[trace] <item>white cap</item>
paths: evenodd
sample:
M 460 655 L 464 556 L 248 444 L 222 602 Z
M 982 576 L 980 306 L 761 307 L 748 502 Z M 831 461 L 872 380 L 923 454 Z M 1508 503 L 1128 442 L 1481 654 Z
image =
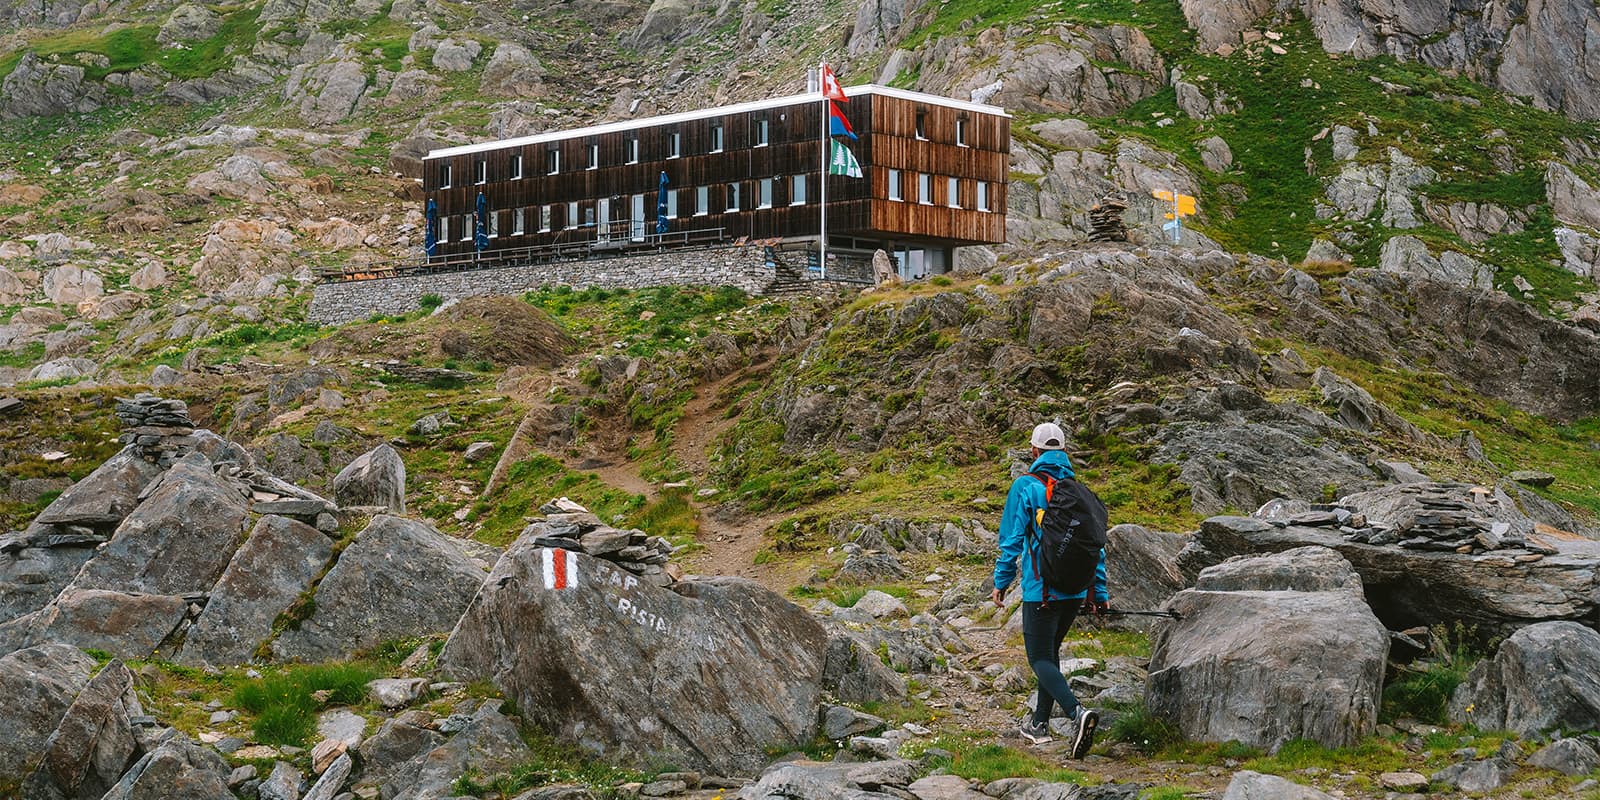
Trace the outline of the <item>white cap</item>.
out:
M 1051 422 L 1044 422 L 1034 428 L 1031 438 L 1031 445 L 1042 450 L 1063 450 L 1066 443 L 1066 437 L 1060 426 Z

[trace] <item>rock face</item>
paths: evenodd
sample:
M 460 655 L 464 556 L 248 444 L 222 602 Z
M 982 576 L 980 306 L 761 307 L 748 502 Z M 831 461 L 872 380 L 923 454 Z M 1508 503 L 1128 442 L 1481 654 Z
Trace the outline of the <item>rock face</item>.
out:
M 1107 583 L 1115 608 L 1136 609 L 1157 609 L 1189 584 L 1177 566 L 1177 557 L 1186 542 L 1186 536 L 1150 531 L 1136 525 L 1123 524 L 1111 528 L 1107 535 L 1106 556 Z M 1117 626 L 1147 629 L 1152 626 L 1155 618 L 1141 617 L 1111 618 Z
M 13 652 L 0 658 L 0 697 L 6 698 L 6 713 L 0 716 L 0 784 L 9 781 L 21 782 L 38 760 L 47 740 L 57 728 L 63 716 L 89 680 L 95 665 L 95 660 L 76 648 L 61 644 L 46 644 Z
M 1344 559 L 1327 548 L 1304 547 L 1272 555 L 1234 560 L 1202 571 L 1194 588 L 1178 593 L 1167 606 L 1184 617 L 1155 631 L 1145 706 L 1176 725 L 1188 739 L 1216 742 L 1232 740 L 1274 751 L 1288 740 L 1307 739 L 1332 747 L 1348 746 L 1375 730 L 1389 637 L 1363 600 L 1361 579 Z
M 332 555 L 332 544 L 323 533 L 307 525 L 282 517 L 269 515 L 262 517 L 243 546 L 239 549 L 214 588 L 202 616 L 188 632 L 178 658 L 181 663 L 225 665 L 249 662 L 258 644 L 270 636 L 272 623 L 314 580 Z
M 1523 627 L 1502 643 L 1493 658 L 1481 661 L 1457 689 L 1450 706 L 1450 719 L 1484 728 L 1509 730 L 1525 737 L 1551 730 L 1592 730 L 1600 727 L 1600 633 L 1575 622 L 1550 622 Z
M 148 658 L 184 619 L 188 604 L 183 597 L 155 594 L 136 594 L 105 590 L 68 587 L 45 609 L 31 616 L 17 621 L 27 633 L 24 643 L 61 642 L 82 648 L 102 650 L 124 658 Z
M 341 506 L 378 506 L 397 514 L 405 514 L 405 466 L 398 453 L 389 444 L 383 444 L 358 457 L 336 475 L 332 485 L 335 501 Z
M 45 295 L 50 301 L 59 305 L 76 305 L 82 302 L 100 297 L 104 292 L 103 280 L 95 272 L 71 265 L 53 268 L 43 276 L 43 286 Z
M 51 64 L 40 60 L 33 52 L 27 52 L 0 85 L 0 119 L 13 119 L 36 116 L 48 116 L 69 112 L 88 112 L 97 109 L 105 99 L 105 91 L 95 82 L 84 82 L 85 69 L 81 66 L 62 64 Z
M 318 586 L 314 597 L 315 611 L 297 627 L 284 632 L 271 646 L 277 658 L 319 661 L 342 658 L 388 640 L 450 631 L 484 581 L 484 572 L 447 538 L 419 522 L 380 514 L 361 532 Z
M 63 717 L 59 726 L 47 742 L 39 766 L 24 783 L 24 796 L 51 800 L 71 798 L 101 797 L 119 780 L 138 749 L 129 718 L 143 713 L 132 691 L 132 674 L 121 661 L 113 660 L 90 681 Z
M 214 751 L 196 744 L 181 735 L 168 740 L 139 760 L 105 796 L 102 800 L 175 800 L 180 797 L 186 800 L 235 800 L 235 795 L 228 789 L 227 780 L 230 771 L 227 763 Z
M 568 551 L 537 546 L 525 535 L 509 548 L 448 640 L 439 662 L 448 674 L 464 679 L 489 678 L 513 699 L 530 721 L 605 758 L 638 764 L 663 763 L 724 774 L 750 774 L 761 770 L 768 746 L 791 747 L 815 735 L 829 638 L 821 624 L 794 605 L 749 580 L 722 578 L 679 583 L 668 589 L 653 587 L 604 561 Z

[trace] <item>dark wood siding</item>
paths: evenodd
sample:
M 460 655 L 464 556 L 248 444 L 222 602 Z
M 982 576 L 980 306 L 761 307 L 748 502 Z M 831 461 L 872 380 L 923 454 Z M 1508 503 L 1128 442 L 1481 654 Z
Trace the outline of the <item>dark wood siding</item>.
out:
M 492 212 L 501 214 L 493 249 L 524 247 L 594 239 L 594 228 L 568 229 L 567 204 L 579 202 L 579 222 L 597 218 L 598 201 L 608 199 L 612 223 L 633 218 L 632 196 L 643 195 L 643 225 L 654 232 L 659 176 L 663 171 L 679 200 L 671 231 L 722 229 L 728 237 L 770 238 L 815 236 L 819 226 L 819 178 L 821 174 L 823 107 L 820 102 L 804 102 L 782 107 L 630 129 L 427 160 L 423 171 L 425 195 L 437 201 L 439 214 L 451 218 L 450 240 L 439 242 L 440 255 L 471 253 L 472 243 L 461 238 L 461 216 L 472 214 L 480 191 Z M 829 233 L 870 239 L 968 244 L 1003 241 L 1009 119 L 875 94 L 860 94 L 841 104 L 860 139 L 845 140 L 867 173 L 863 180 L 830 175 L 827 187 Z M 936 205 L 887 201 L 887 168 L 901 168 L 912 191 L 919 173 L 935 174 Z M 950 208 L 942 196 L 945 176 L 960 178 L 960 208 Z M 974 211 L 977 180 L 988 180 L 992 213 Z M 771 208 L 756 208 L 761 179 L 774 179 Z M 805 175 L 806 203 L 790 205 L 794 175 Z M 708 214 L 694 216 L 696 187 L 710 187 Z M 740 211 L 728 212 L 725 201 L 728 184 L 740 184 Z M 967 117 L 966 148 L 955 145 L 954 120 L 958 114 Z M 768 119 L 769 144 L 755 147 L 756 120 Z M 554 206 L 551 232 L 539 232 L 541 206 Z M 525 233 L 513 234 L 512 209 L 525 208 Z M 626 163 L 628 139 L 638 137 L 640 162 Z M 915 138 L 916 111 L 924 110 L 927 140 Z M 547 175 L 547 151 L 560 152 L 560 171 Z M 723 126 L 723 150 L 711 153 L 714 124 Z M 451 164 L 452 185 L 440 187 L 440 164 Z M 669 134 L 680 134 L 680 156 L 669 158 Z M 600 167 L 588 169 L 589 145 L 599 145 Z M 511 178 L 512 155 L 522 156 L 522 179 Z M 476 183 L 477 161 L 485 162 L 487 181 Z

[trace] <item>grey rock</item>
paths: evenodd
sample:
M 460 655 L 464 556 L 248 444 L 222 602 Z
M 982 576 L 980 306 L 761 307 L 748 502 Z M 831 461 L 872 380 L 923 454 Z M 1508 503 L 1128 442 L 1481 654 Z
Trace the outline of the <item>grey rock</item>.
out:
M 178 384 L 182 379 L 182 373 L 162 363 L 153 369 L 148 382 L 153 387 L 168 387 Z
M 345 753 L 340 755 L 321 775 L 313 786 L 307 792 L 301 800 L 335 800 L 352 772 L 353 762 L 349 754 Z
M 367 93 L 368 81 L 365 69 L 361 63 L 352 61 L 338 61 L 314 66 L 301 65 L 294 68 L 285 87 L 284 97 L 290 104 L 298 106 L 301 117 L 309 123 L 320 125 L 336 124 L 347 118 Z
M 428 691 L 429 681 L 425 678 L 381 678 L 367 683 L 368 696 L 383 707 L 393 709 L 408 705 L 424 697 Z
M 1585 775 L 1600 768 L 1600 755 L 1593 746 L 1581 739 L 1573 738 L 1562 738 L 1542 748 L 1529 758 L 1529 766 L 1553 770 L 1571 776 Z
M 1069 118 L 1048 120 L 1033 125 L 1032 130 L 1045 140 L 1062 147 L 1075 150 L 1096 150 L 1104 144 L 1104 140 L 1083 120 Z
M 491 96 L 522 98 L 536 98 L 544 93 L 542 82 L 544 71 L 543 67 L 527 48 L 513 42 L 502 42 L 497 45 L 493 55 L 484 69 L 480 83 L 480 93 Z
M 180 663 L 226 665 L 249 663 L 259 643 L 270 637 L 273 622 L 310 586 L 332 556 L 332 545 L 322 532 L 285 517 L 265 516 L 260 519 L 244 544 L 240 547 L 212 591 L 206 609 L 188 632 L 177 659 Z
M 172 46 L 187 41 L 206 39 L 215 34 L 222 24 L 222 17 L 204 7 L 189 3 L 185 3 L 172 10 L 157 35 L 157 42 L 165 46 Z
M 1478 662 L 1452 697 L 1449 712 L 1451 720 L 1477 725 L 1482 729 L 1510 730 L 1524 737 L 1551 730 L 1592 730 L 1600 727 L 1600 633 L 1577 622 L 1542 622 L 1519 629 L 1501 644 L 1494 657 Z
M 1307 261 L 1336 262 L 1343 262 L 1347 263 L 1351 261 L 1349 254 L 1327 239 L 1316 238 L 1308 249 L 1305 259 Z
M 319 661 L 346 657 L 355 652 L 394 639 L 449 632 L 485 580 L 483 571 L 446 537 L 419 522 L 380 514 L 359 534 L 320 583 L 314 597 L 315 611 L 295 629 L 285 631 L 271 646 L 277 658 Z
M 258 787 L 258 800 L 299 800 L 303 777 L 299 770 L 287 762 L 277 760 L 271 773 Z
M 75 306 L 82 302 L 100 297 L 104 294 L 104 284 L 98 273 L 75 265 L 63 265 L 52 269 L 45 273 L 43 280 L 43 289 L 45 296 L 54 304 Z
M 1546 164 L 1545 181 L 1547 198 L 1554 216 L 1559 222 L 1569 225 L 1579 225 L 1593 229 L 1600 229 L 1600 193 L 1565 165 L 1555 160 Z
M 1508 477 L 1513 481 L 1535 487 L 1547 487 L 1555 482 L 1555 476 L 1545 472 L 1526 470 L 1519 470 L 1511 473 Z
M 1153 638 L 1145 705 L 1194 740 L 1222 742 L 1231 739 L 1272 750 L 1293 739 L 1308 739 L 1332 747 L 1347 746 L 1374 731 L 1389 637 L 1364 601 L 1361 580 L 1346 560 L 1331 550 L 1311 547 L 1237 560 L 1201 571 L 1196 588 L 1178 593 L 1167 606 L 1183 615 L 1182 619 L 1158 628 Z
M 362 780 L 385 787 L 385 796 L 392 797 L 404 787 L 412 784 L 421 765 L 421 757 L 435 749 L 445 741 L 445 737 L 427 728 L 405 722 L 396 717 L 385 721 L 374 735 L 360 745 L 358 751 L 363 765 Z
M 42 800 L 60 798 L 99 798 L 118 782 L 138 752 L 129 717 L 138 712 L 138 703 L 132 694 L 132 674 L 120 660 L 113 660 L 91 679 L 64 715 L 59 726 L 46 743 L 40 763 L 24 784 L 24 796 Z
M 1301 785 L 1275 775 L 1269 775 L 1247 770 L 1241 770 L 1234 775 L 1222 796 L 1222 800 L 1336 800 L 1333 796 L 1310 787 Z
M 1136 525 L 1123 524 L 1112 527 L 1107 533 L 1106 556 L 1107 585 L 1116 607 L 1134 610 L 1158 609 L 1174 595 L 1189 585 L 1177 565 L 1177 558 L 1188 538 L 1184 535 L 1150 531 Z M 1153 624 L 1155 617 L 1111 617 L 1113 625 L 1147 631 Z
M 237 486 L 226 482 L 213 471 L 209 459 L 197 452 L 183 457 L 168 470 L 154 490 L 125 518 L 103 550 L 85 565 L 73 582 L 75 588 L 176 595 L 208 592 L 228 563 L 241 540 L 248 514 Z
M 1497 758 L 1475 760 L 1450 766 L 1431 775 L 1430 781 L 1452 787 L 1464 792 L 1485 793 L 1494 791 L 1507 783 L 1515 767 Z
M 1436 258 L 1430 253 L 1426 244 L 1416 237 L 1401 235 L 1387 240 L 1380 254 L 1380 269 L 1412 275 L 1425 279 L 1480 289 L 1492 288 L 1494 268 L 1454 251 L 1444 251 Z
M 905 604 L 893 596 L 877 590 L 870 590 L 857 601 L 853 608 L 866 614 L 875 619 L 880 619 L 910 616 Z
M 372 450 L 359 456 L 336 475 L 332 484 L 335 501 L 341 506 L 378 506 L 399 514 L 405 513 L 405 466 L 398 453 L 389 444 L 381 444 Z
M 943 774 L 926 776 L 910 784 L 906 789 L 921 800 L 988 800 L 987 795 L 973 789 L 965 778 L 955 775 Z
M 833 740 L 841 740 L 855 735 L 867 733 L 883 728 L 887 723 L 882 718 L 844 706 L 832 705 L 825 709 L 822 722 L 822 733 L 825 738 Z
M 452 39 L 445 39 L 437 45 L 432 61 L 436 68 L 449 72 L 463 72 L 471 69 L 473 60 L 481 53 L 482 47 L 476 40 L 470 39 L 459 42 Z
M 140 759 L 101 800 L 237 800 L 226 781 L 229 771 L 227 763 L 215 752 L 194 743 L 181 734 L 166 741 Z
M 514 725 L 496 710 L 497 702 L 487 702 L 480 708 L 466 728 L 427 754 L 412 782 L 397 793 L 394 800 L 439 800 L 454 796 L 452 788 L 456 779 L 470 767 L 485 775 L 499 774 L 526 762 L 531 754 Z
M 323 713 L 319 716 L 317 726 L 318 735 L 325 741 L 339 741 L 354 749 L 363 742 L 367 722 L 365 718 L 346 709 L 335 709 Z
M 495 448 L 494 442 L 480 441 L 468 445 L 463 454 L 466 461 L 473 463 L 480 461 L 493 455 Z
M 20 782 L 32 769 L 45 749 L 46 742 L 56 730 L 66 712 L 88 683 L 95 666 L 95 660 L 76 648 L 63 644 L 50 643 L 15 651 L 0 658 L 0 697 L 6 697 L 7 712 L 0 716 L 0 781 Z
M 28 618 L 21 618 L 17 622 L 27 621 L 26 644 L 56 641 L 87 649 L 98 649 L 122 658 L 143 659 L 151 657 L 157 648 L 181 623 L 188 611 L 188 603 L 180 596 L 134 594 L 96 589 L 81 589 L 69 585 L 50 605 Z
M 873 768 L 878 764 L 909 764 L 909 762 L 872 762 L 856 765 L 823 764 L 803 762 L 781 762 L 773 765 L 763 773 L 758 781 L 740 790 L 735 796 L 739 800 L 780 800 L 803 797 L 809 800 L 888 800 L 902 796 L 881 791 L 883 784 L 866 784 L 850 779 L 851 770 L 878 771 Z M 893 777 L 902 778 L 891 785 L 901 789 L 915 777 L 913 771 Z
M 490 679 L 539 727 L 611 759 L 634 763 L 664 761 L 721 774 L 753 773 L 766 763 L 765 747 L 795 746 L 816 734 L 828 636 L 821 625 L 799 608 L 748 580 L 725 578 L 680 582 L 667 589 L 653 587 L 604 561 L 585 555 L 535 547 L 525 535 L 508 549 L 456 627 L 439 659 L 442 670 L 454 679 Z M 552 591 L 545 579 L 545 560 L 566 557 L 568 587 Z M 752 694 L 746 682 L 751 674 L 762 674 L 768 690 Z M 647 684 L 631 678 L 642 672 L 653 676 Z
M 92 377 L 99 368 L 95 362 L 86 358 L 59 358 L 37 365 L 27 373 L 27 381 L 50 381 L 76 379 Z
M 1218 173 L 1226 172 L 1233 165 L 1233 153 L 1225 140 L 1217 136 L 1213 136 L 1199 142 L 1202 163 L 1208 170 Z
M 41 60 L 32 51 L 25 53 L 10 73 L 0 84 L 0 119 L 14 119 L 39 116 L 52 116 L 68 112 L 88 112 L 96 110 L 104 103 L 106 96 L 105 90 L 93 82 L 85 82 L 85 69 L 80 66 L 64 64 L 50 64 Z

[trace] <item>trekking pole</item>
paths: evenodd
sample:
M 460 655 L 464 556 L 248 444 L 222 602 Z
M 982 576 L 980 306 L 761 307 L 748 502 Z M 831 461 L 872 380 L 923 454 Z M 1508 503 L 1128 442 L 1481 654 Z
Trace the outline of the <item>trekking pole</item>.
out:
M 1181 620 L 1182 616 L 1180 612 L 1176 611 L 1156 611 L 1134 610 L 1108 610 L 1095 614 L 1090 614 L 1089 617 L 1115 615 L 1125 615 L 1148 616 L 1167 618 L 1175 620 Z

